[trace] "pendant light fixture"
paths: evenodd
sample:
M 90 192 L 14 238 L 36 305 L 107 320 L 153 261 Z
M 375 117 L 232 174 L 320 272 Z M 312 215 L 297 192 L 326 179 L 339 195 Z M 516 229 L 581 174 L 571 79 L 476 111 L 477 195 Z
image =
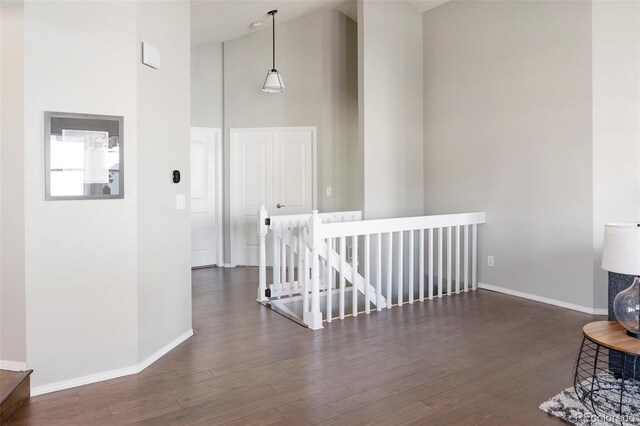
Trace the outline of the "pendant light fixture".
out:
M 269 93 L 284 93 L 285 87 L 282 77 L 276 68 L 275 63 L 275 16 L 278 11 L 276 10 L 272 10 L 267 13 L 272 16 L 273 25 L 272 26 L 272 69 L 268 71 L 264 82 L 262 90 Z

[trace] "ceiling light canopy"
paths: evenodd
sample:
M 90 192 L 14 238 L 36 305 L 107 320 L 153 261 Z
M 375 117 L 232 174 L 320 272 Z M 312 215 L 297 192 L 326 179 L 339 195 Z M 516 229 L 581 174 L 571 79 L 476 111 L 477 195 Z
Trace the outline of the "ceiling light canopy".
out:
M 284 93 L 285 87 L 282 77 L 276 68 L 275 61 L 275 14 L 279 11 L 273 10 L 267 13 L 272 16 L 273 25 L 272 26 L 272 69 L 268 71 L 264 82 L 262 90 L 269 93 Z

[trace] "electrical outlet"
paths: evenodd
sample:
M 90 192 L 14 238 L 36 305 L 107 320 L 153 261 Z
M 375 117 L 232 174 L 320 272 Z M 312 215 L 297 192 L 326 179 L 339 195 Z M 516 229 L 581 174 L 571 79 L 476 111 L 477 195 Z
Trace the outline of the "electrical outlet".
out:
M 489 267 L 494 267 L 494 256 L 488 256 L 487 261 L 488 268 Z
M 331 186 L 327 186 L 326 189 L 326 196 L 331 196 L 332 194 L 332 190 Z

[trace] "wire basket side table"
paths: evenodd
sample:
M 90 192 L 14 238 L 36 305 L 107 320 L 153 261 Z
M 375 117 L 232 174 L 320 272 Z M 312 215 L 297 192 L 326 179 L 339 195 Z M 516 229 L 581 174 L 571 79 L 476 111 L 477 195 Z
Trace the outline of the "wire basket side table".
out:
M 574 388 L 577 396 L 587 409 L 596 415 L 609 418 L 613 415 L 617 418 L 612 419 L 615 423 L 629 425 L 640 425 L 640 340 L 627 335 L 625 329 L 616 321 L 597 321 L 585 325 L 583 329 L 583 340 L 576 364 L 574 378 Z

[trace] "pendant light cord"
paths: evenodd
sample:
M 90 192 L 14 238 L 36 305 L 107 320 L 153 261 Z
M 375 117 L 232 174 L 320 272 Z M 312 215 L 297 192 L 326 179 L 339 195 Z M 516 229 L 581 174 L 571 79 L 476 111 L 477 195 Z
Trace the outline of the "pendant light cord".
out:
M 276 70 L 275 63 L 275 13 L 276 12 L 272 13 L 272 24 L 273 22 L 272 29 L 272 70 L 274 71 Z

